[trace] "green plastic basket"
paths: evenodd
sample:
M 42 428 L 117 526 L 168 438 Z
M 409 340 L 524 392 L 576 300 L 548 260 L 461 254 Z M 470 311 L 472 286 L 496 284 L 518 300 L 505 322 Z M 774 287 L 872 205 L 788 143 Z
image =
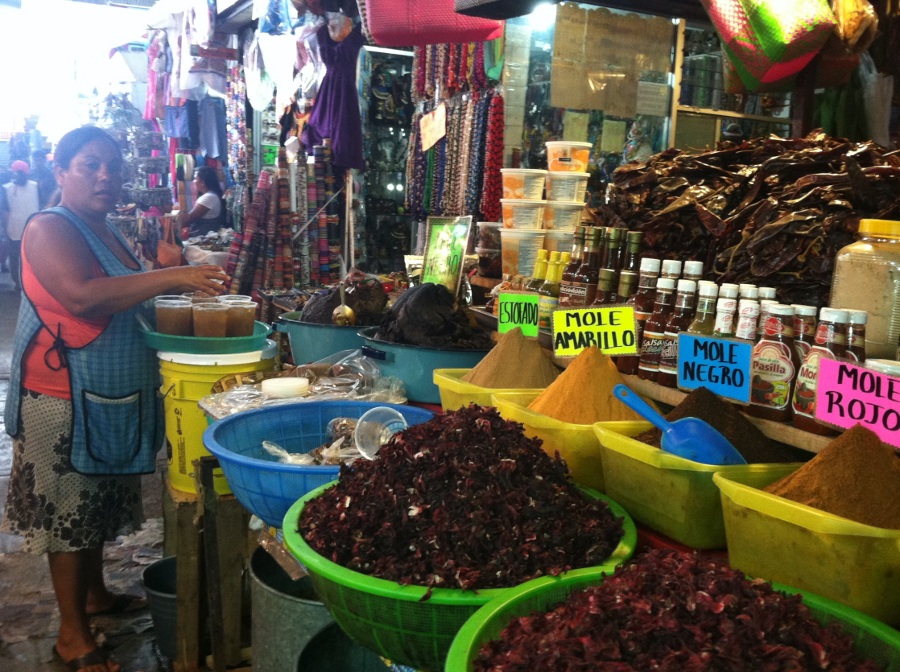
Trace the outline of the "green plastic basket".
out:
M 421 586 L 407 586 L 352 571 L 328 560 L 313 550 L 298 533 L 298 523 L 305 504 L 336 484 L 336 481 L 320 487 L 301 498 L 288 510 L 283 522 L 285 545 L 307 569 L 318 596 L 344 631 L 359 643 L 379 653 L 395 663 L 430 672 L 439 672 L 444 669 L 444 661 L 457 632 L 476 611 L 493 599 L 506 595 L 513 588 L 473 591 L 439 588 L 432 590 L 430 598 L 423 601 L 428 589 Z M 616 516 L 623 518 L 624 537 L 603 566 L 570 571 L 562 576 L 589 576 L 594 579 L 604 572 L 610 572 L 633 555 L 637 542 L 637 527 L 623 508 L 600 493 L 589 489 L 583 489 L 586 494 L 605 501 Z
M 170 335 L 148 330 L 144 330 L 144 339 L 148 347 L 161 351 L 194 354 L 235 354 L 263 350 L 266 345 L 266 340 L 271 331 L 271 326 L 255 320 L 253 336 L 215 337 L 202 337 Z
M 474 661 L 483 645 L 498 638 L 505 627 L 515 618 L 538 612 L 545 612 L 565 600 L 569 593 L 595 585 L 603 580 L 602 574 L 572 573 L 559 577 L 543 577 L 506 591 L 503 595 L 478 610 L 460 630 L 450 649 L 446 661 L 445 672 L 471 672 L 474 668 Z M 791 594 L 801 594 L 806 605 L 821 624 L 840 622 L 844 630 L 853 637 L 855 653 L 870 658 L 889 672 L 900 672 L 900 632 L 864 614 L 817 595 L 773 583 L 775 589 Z

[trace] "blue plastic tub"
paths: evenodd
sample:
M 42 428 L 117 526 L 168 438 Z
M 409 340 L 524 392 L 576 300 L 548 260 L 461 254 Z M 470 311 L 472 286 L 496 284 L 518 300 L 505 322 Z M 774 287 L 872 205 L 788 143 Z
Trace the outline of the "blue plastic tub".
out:
M 363 340 L 358 333 L 358 327 L 308 323 L 299 321 L 300 313 L 295 311 L 279 316 L 273 325 L 275 331 L 287 334 L 294 364 L 305 364 L 319 361 L 343 350 L 354 350 L 362 347 Z
M 309 452 L 325 443 L 328 422 L 337 417 L 358 418 L 369 409 L 380 406 L 392 407 L 399 411 L 410 425 L 423 423 L 433 416 L 432 412 L 417 407 L 370 402 L 336 401 L 309 401 L 259 408 L 231 415 L 209 426 L 203 434 L 203 442 L 208 451 L 217 457 L 229 486 L 242 505 L 269 525 L 280 529 L 286 512 L 303 495 L 338 477 L 339 466 L 311 466 L 283 464 L 262 448 L 262 441 L 272 441 L 291 453 Z
M 489 350 L 457 349 L 442 349 L 403 344 L 398 344 L 374 339 L 378 327 L 373 327 L 358 332 L 365 343 L 362 349 L 363 354 L 376 361 L 383 375 L 395 377 L 403 381 L 408 400 L 422 403 L 441 404 L 440 389 L 434 382 L 434 369 L 466 369 L 473 368 L 488 354 Z

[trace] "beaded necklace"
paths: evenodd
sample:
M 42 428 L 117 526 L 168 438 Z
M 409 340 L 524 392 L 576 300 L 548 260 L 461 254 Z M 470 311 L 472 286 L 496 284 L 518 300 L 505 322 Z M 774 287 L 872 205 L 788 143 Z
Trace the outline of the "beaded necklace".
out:
M 479 146 L 477 142 L 476 121 L 476 112 L 478 104 L 478 92 L 470 93 L 465 103 L 464 121 L 461 132 L 462 142 L 462 151 L 460 155 L 458 164 L 460 172 L 459 179 L 461 187 L 458 191 L 455 206 L 457 211 L 460 215 L 467 214 L 473 214 L 467 207 L 467 197 L 473 157 L 477 159 Z
M 495 90 L 488 112 L 487 131 L 485 143 L 485 160 L 484 165 L 483 188 L 481 198 L 481 211 L 488 221 L 498 221 L 501 213 L 500 200 L 502 193 L 502 176 L 500 171 L 503 164 L 504 152 L 504 110 L 505 102 L 499 90 Z

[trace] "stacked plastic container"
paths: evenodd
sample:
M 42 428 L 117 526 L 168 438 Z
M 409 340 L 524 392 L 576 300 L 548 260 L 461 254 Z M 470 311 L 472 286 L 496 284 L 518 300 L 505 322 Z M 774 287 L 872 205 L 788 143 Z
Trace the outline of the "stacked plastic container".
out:
M 561 252 L 568 251 L 572 245 L 572 235 L 576 226 L 580 223 L 584 205 L 586 189 L 589 176 L 587 170 L 592 144 L 587 142 L 550 141 L 546 143 L 548 166 L 546 185 L 546 198 L 547 202 L 544 215 L 544 227 L 547 231 L 543 247 L 550 252 L 555 251 Z

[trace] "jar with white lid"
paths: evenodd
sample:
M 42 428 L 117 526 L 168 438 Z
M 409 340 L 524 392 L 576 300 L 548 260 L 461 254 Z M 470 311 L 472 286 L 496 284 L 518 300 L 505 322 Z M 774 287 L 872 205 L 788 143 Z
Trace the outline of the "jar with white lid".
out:
M 868 323 L 866 327 L 866 357 L 879 358 L 891 358 L 895 356 L 900 335 L 900 221 L 864 219 L 860 221 L 857 241 L 841 249 L 836 256 L 830 303 L 831 307 L 867 311 Z

